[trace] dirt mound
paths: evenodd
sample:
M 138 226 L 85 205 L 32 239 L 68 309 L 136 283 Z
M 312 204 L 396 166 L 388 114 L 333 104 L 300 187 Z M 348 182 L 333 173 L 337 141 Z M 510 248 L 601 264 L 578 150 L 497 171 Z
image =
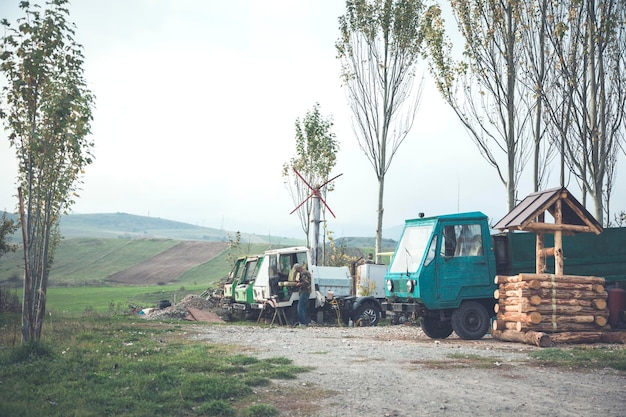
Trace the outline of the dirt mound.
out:
M 145 309 L 140 312 L 143 318 L 154 320 L 172 319 L 211 322 L 220 322 L 224 321 L 217 315 L 219 299 L 210 297 L 206 298 L 194 295 L 187 295 L 180 303 L 161 309 Z
M 158 254 L 152 258 L 142 263 L 109 276 L 108 280 L 116 283 L 148 285 L 173 282 L 183 273 L 192 268 L 213 259 L 227 249 L 228 244 L 224 242 L 210 242 L 184 241 L 171 248 Z

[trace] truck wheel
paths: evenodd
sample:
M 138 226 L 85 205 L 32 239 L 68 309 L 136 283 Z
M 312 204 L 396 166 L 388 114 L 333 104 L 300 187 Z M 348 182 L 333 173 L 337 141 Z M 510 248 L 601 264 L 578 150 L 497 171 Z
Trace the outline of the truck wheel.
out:
M 421 323 L 422 329 L 427 336 L 434 339 L 443 339 L 447 338 L 451 334 L 453 330 L 450 322 L 446 321 L 445 322 L 435 318 L 427 317 L 423 317 Z
M 355 326 L 376 326 L 380 319 L 382 311 L 375 305 L 371 303 L 367 303 L 360 306 L 356 311 L 354 317 Z
M 490 318 L 488 313 L 484 306 L 477 302 L 471 301 L 467 301 L 462 303 L 460 307 L 452 314 L 451 320 L 453 329 L 461 339 L 468 340 L 477 340 L 482 338 L 488 331 L 490 323 Z

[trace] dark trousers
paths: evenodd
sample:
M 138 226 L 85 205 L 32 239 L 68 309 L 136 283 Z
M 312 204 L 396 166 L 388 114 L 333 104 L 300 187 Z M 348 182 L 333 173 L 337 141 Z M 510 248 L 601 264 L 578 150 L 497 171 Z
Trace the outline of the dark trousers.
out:
M 310 293 L 300 293 L 299 296 L 298 309 L 297 307 L 299 323 L 303 324 L 309 324 L 308 310 L 309 298 Z

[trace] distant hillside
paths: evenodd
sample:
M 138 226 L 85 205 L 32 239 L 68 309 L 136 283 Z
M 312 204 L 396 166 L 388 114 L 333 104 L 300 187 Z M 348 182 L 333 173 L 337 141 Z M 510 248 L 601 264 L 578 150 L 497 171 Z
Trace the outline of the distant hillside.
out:
M 196 240 L 212 242 L 226 242 L 233 238 L 237 232 L 220 229 L 205 227 L 164 219 L 117 212 L 119 213 L 71 214 L 64 216 L 61 220 L 61 233 L 64 238 L 117 238 L 124 239 L 147 238 L 155 238 L 185 240 Z M 241 232 L 241 244 L 301 245 L 305 240 L 264 235 L 252 234 Z M 18 242 L 22 240 L 20 231 L 13 236 L 14 241 Z M 13 214 L 7 212 L 7 217 L 11 219 L 18 218 Z
M 61 232 L 64 237 L 57 250 L 50 278 L 50 285 L 56 286 L 128 284 L 165 283 L 175 282 L 182 284 L 210 283 L 222 278 L 233 267 L 228 260 L 228 241 L 235 234 L 228 231 L 198 226 L 157 218 L 120 213 L 106 214 L 72 214 L 64 217 L 61 222 Z M 240 247 L 241 253 L 260 253 L 272 247 L 303 245 L 299 240 L 242 233 Z M 19 286 L 23 272 L 23 254 L 19 251 L 5 254 L 0 259 L 0 285 Z M 365 257 L 374 251 L 374 238 L 353 237 L 335 239 L 335 246 L 344 248 L 342 252 L 354 258 Z M 395 248 L 395 241 L 387 239 L 383 243 L 383 252 L 390 252 Z M 19 242 L 21 235 L 18 231 L 13 237 L 12 242 Z
M 198 226 L 186 223 L 164 219 L 118 212 L 117 213 L 79 214 L 70 214 L 63 217 L 61 221 L 61 233 L 64 238 L 110 238 L 119 239 L 156 238 L 182 240 L 193 240 L 213 242 L 227 242 L 234 237 L 235 232 L 226 230 Z M 251 234 L 242 232 L 241 237 L 241 244 L 262 244 L 288 246 L 304 244 L 304 239 L 298 239 L 264 235 Z M 344 237 L 336 239 L 336 244 L 354 248 L 372 248 L 376 245 L 374 237 Z M 392 251 L 396 245 L 396 241 L 392 239 L 383 239 L 383 251 Z M 13 237 L 13 241 L 21 242 L 21 234 L 19 230 Z M 398 231 L 394 230 L 390 235 L 400 235 L 401 227 Z M 7 217 L 13 219 L 18 217 L 8 212 Z

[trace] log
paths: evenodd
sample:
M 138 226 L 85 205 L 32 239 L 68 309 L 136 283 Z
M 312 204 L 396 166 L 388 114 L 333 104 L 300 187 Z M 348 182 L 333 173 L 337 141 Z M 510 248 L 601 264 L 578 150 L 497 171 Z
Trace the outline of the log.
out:
M 528 289 L 505 290 L 496 289 L 494 292 L 494 299 L 500 299 L 512 297 L 523 298 L 529 298 L 535 296 L 545 299 L 554 299 L 558 298 L 569 299 L 585 299 L 589 300 L 602 299 L 606 300 L 609 294 L 605 291 L 597 293 L 592 291 L 587 291 L 564 289 L 551 289 L 542 288 L 534 290 Z
M 514 330 L 518 331 L 521 327 L 521 325 L 516 322 L 509 322 L 502 320 L 494 320 L 492 323 L 492 330 Z
M 491 334 L 494 339 L 504 341 L 524 343 L 541 347 L 550 347 L 552 344 L 550 336 L 544 333 L 532 331 L 522 332 L 510 330 L 492 330 Z
M 547 315 L 542 315 L 541 323 L 576 323 L 587 324 L 596 323 L 596 318 L 592 315 Z
M 499 304 L 504 305 L 511 305 L 520 304 L 524 303 L 532 305 L 538 305 L 542 303 L 542 297 L 535 295 L 528 297 L 504 297 L 499 300 Z
M 604 343 L 611 343 L 626 344 L 626 332 L 602 332 L 601 337 L 601 342 Z
M 580 283 L 599 284 L 604 285 L 606 282 L 605 278 L 592 276 L 565 275 L 543 274 L 519 274 L 513 277 L 518 277 L 519 281 L 530 280 L 552 281 L 559 282 Z M 511 282 L 517 282 L 515 281 L 508 281 Z
M 608 293 L 605 291 L 601 292 L 587 291 L 582 290 L 560 289 L 553 290 L 553 289 L 539 288 L 526 295 L 537 295 L 545 299 L 563 298 L 568 299 L 588 299 L 586 300 L 605 299 L 605 301 L 608 297 Z M 518 291 L 524 291 L 522 290 L 515 290 Z
M 607 325 L 608 321 L 608 317 L 600 316 L 595 316 L 595 324 L 600 327 L 603 327 Z
M 541 302 L 533 305 L 540 307 L 546 305 L 553 305 L 555 304 L 559 306 L 580 306 L 588 308 L 592 308 L 595 310 L 602 310 L 606 309 L 607 305 L 606 300 L 602 299 L 587 300 L 579 299 L 567 299 L 563 298 L 547 299 L 543 299 L 539 296 L 536 296 Z
M 536 323 L 522 323 L 521 330 L 529 330 L 540 331 L 550 333 L 573 331 L 594 331 L 603 330 L 606 326 L 600 327 L 592 323 L 588 324 L 584 323 L 542 323 L 534 324 Z
M 595 331 L 591 331 L 587 332 L 563 332 L 550 334 L 550 339 L 555 343 L 569 344 L 584 343 L 599 343 L 603 332 Z
M 518 322 L 527 323 L 531 323 L 536 324 L 541 323 L 542 318 L 541 314 L 537 312 L 523 313 L 500 312 L 495 316 L 498 320 Z
M 508 283 L 500 284 L 499 287 L 502 290 L 506 291 L 510 290 L 523 289 L 535 289 L 542 288 L 542 282 L 538 280 L 530 280 L 532 281 L 527 281 Z
M 604 285 L 600 284 L 585 284 L 581 283 L 555 282 L 532 280 L 534 281 L 528 281 L 526 282 L 533 283 L 533 287 L 528 287 L 534 289 L 541 288 L 563 290 L 576 290 L 589 291 L 597 293 L 601 293 L 605 290 Z M 512 285 L 510 284 L 503 284 L 506 285 Z
M 512 312 L 523 313 L 536 311 L 542 314 L 575 315 L 600 315 L 608 317 L 609 312 L 608 309 L 598 310 L 590 306 L 586 307 L 581 305 L 572 305 L 550 304 L 546 302 L 546 303 L 538 305 L 523 304 L 513 305 L 507 305 L 501 306 L 498 304 L 500 312 Z

